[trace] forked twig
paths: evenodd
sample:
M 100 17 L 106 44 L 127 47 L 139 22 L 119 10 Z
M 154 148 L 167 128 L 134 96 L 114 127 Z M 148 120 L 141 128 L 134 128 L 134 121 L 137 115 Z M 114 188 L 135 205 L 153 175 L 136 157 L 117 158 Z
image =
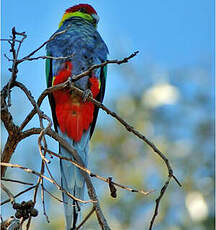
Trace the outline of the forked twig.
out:
M 91 216 L 95 211 L 95 207 L 92 208 L 92 209 L 84 219 L 79 225 L 76 229 L 76 230 L 80 229 Z
M 10 199 L 10 202 L 13 203 L 14 203 L 14 196 L 6 186 L 2 183 L 0 183 L 1 189 L 7 194 Z

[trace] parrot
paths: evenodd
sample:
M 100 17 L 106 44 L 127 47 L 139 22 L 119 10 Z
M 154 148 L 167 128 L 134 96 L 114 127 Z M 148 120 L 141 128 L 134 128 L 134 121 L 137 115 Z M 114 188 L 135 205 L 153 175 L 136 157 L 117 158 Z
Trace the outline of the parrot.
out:
M 109 53 L 108 48 L 97 30 L 97 26 L 99 21 L 99 16 L 93 7 L 88 4 L 79 4 L 66 9 L 59 24 L 58 29 L 51 37 L 46 46 L 46 51 L 47 55 L 55 58 L 46 58 L 46 77 L 47 87 L 51 87 L 64 82 L 70 78 L 87 70 L 92 66 L 105 62 Z M 88 156 L 89 142 L 93 134 L 98 114 L 99 108 L 85 98 L 90 94 L 95 99 L 102 103 L 104 97 L 105 91 L 107 71 L 107 65 L 93 70 L 88 75 L 72 83 L 84 92 L 83 96 L 79 96 L 69 89 L 62 89 L 54 91 L 48 95 L 50 105 L 52 114 L 55 131 L 70 144 L 72 148 L 76 150 L 87 168 L 88 160 Z M 66 160 L 60 159 L 61 188 L 78 198 L 83 200 L 85 183 L 84 178 L 80 170 L 70 162 Z M 69 197 L 66 193 L 62 192 L 62 196 L 64 204 L 64 209 L 66 226 L 66 230 L 75 229 L 81 220 L 80 202 L 78 202 Z M 74 160 L 72 154 L 59 144 L 59 155 L 70 159 Z M 61 57 L 67 57 L 66 59 Z

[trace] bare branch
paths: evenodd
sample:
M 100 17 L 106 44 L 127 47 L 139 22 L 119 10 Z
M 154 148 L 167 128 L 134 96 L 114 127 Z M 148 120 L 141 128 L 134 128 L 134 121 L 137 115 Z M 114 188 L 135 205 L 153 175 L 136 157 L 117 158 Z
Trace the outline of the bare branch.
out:
M 9 62 L 13 61 L 13 59 L 9 58 L 5 53 L 4 56 Z M 10 68 L 10 70 L 11 70 L 11 69 Z
M 125 63 L 126 63 L 131 59 L 136 56 L 139 52 L 140 51 L 135 51 L 134 53 L 127 57 L 121 60 L 116 60 L 118 59 L 112 60 L 108 60 L 100 64 L 94 65 L 92 66 L 87 70 L 83 72 L 82 73 L 72 77 L 72 81 L 76 81 L 85 76 L 88 76 L 92 70 L 93 71 L 95 69 L 103 67 L 109 64 L 120 64 L 118 65 Z
M 31 183 L 25 182 L 17 180 L 6 178 L 2 177 L 4 178 L 1 178 L 1 180 L 6 181 L 18 183 L 26 185 L 34 185 Z
M 17 168 L 21 169 L 28 173 L 33 174 L 39 177 L 42 177 L 51 183 L 57 186 L 58 189 L 65 193 L 70 197 L 75 200 L 82 203 L 88 203 L 92 202 L 92 203 L 96 201 L 91 200 L 85 201 L 77 198 L 68 192 L 61 188 L 61 186 L 60 186 L 51 179 L 45 176 L 46 175 L 41 175 L 41 174 L 31 169 L 21 166 L 17 164 L 13 164 L 9 163 L 0 162 L 0 165 L 7 166 L 5 167 Z
M 33 58 L 28 58 L 24 60 L 26 61 L 32 61 L 40 59 L 46 59 L 59 60 L 63 60 L 68 59 L 74 56 L 74 54 L 64 57 L 58 56 L 60 57 L 46 56 L 40 56 Z
M 41 145 L 41 141 L 42 139 L 45 147 L 46 145 L 46 141 L 44 137 L 45 133 L 46 133 L 47 129 L 51 127 L 52 123 L 51 119 L 40 110 L 38 105 L 31 94 L 31 93 L 22 83 L 18 82 L 14 82 L 14 85 L 19 87 L 24 92 L 31 103 L 36 111 L 38 115 L 40 123 L 40 128 L 41 126 L 42 130 L 40 134 L 38 139 L 39 151 L 42 159 L 48 163 L 49 162 L 45 157 L 45 152 L 43 155 Z M 47 127 L 47 128 L 44 129 L 43 124 L 43 119 L 46 119 L 49 123 Z M 46 153 L 46 150 L 45 151 Z
M 3 191 L 5 191 L 5 192 L 8 196 L 10 198 L 10 202 L 13 203 L 14 201 L 14 196 L 6 186 L 2 183 L 0 184 Z
M 4 39 L 0 39 L 0 41 L 5 41 L 9 42 L 14 41 L 11 39 L 6 39 L 2 38 Z M 15 42 L 22 42 L 19 40 L 15 40 Z M 8 43 L 10 44 L 12 43 Z
M 47 222 L 50 223 L 49 218 L 46 212 L 46 210 L 44 198 L 44 187 L 42 183 L 41 186 L 41 197 L 43 208 L 43 213 L 46 218 Z
M 84 219 L 76 229 L 76 230 L 80 229 L 91 216 L 95 211 L 95 207 L 92 208 L 92 209 Z
M 65 33 L 68 29 L 67 27 L 66 29 L 56 33 L 49 39 L 46 41 L 41 45 L 29 54 L 18 61 L 18 63 L 22 63 L 23 61 L 27 60 L 42 48 L 49 42 L 51 41 L 56 37 L 61 34 Z
M 74 206 L 76 205 L 70 204 L 69 204 L 66 202 L 65 202 L 59 198 L 54 195 L 50 192 L 44 187 L 43 186 L 44 191 L 48 193 L 51 197 L 62 203 L 68 204 L 69 205 Z
M 18 126 L 14 124 L 13 119 L 11 114 L 8 110 L 4 96 L 2 91 L 1 98 L 1 104 L 2 108 L 1 113 L 1 118 L 8 133 L 8 137 L 2 153 L 1 156 L 1 161 L 4 162 L 9 162 L 16 148 L 16 147 L 20 140 L 20 131 Z M 1 176 L 4 176 L 6 169 L 6 167 L 1 167 Z M 6 87 L 4 92 L 6 93 L 7 91 Z
M 35 188 L 36 186 L 37 185 L 30 187 L 19 193 L 14 196 L 14 198 L 16 198 L 21 195 Z M 11 201 L 10 200 L 9 198 L 8 200 L 6 200 L 0 203 L 1 206 Z
M 156 202 L 156 204 L 153 216 L 150 223 L 149 230 L 153 230 L 152 229 L 155 219 L 158 214 L 159 205 L 161 200 L 165 193 L 165 192 L 167 189 L 170 182 L 171 177 L 168 177 L 168 178 L 161 190 L 160 193 L 159 197 L 157 198 L 155 202 Z
M 15 47 L 16 39 L 16 35 L 20 35 L 24 37 L 22 39 L 21 41 L 23 42 L 25 38 L 25 34 L 24 33 L 20 33 L 16 32 L 15 27 L 13 27 L 12 30 L 12 39 L 10 52 L 12 52 L 13 56 L 13 62 L 11 70 L 12 74 L 11 75 L 10 81 L 8 82 L 6 90 L 7 90 L 8 102 L 8 106 L 11 106 L 11 99 L 10 90 L 13 83 L 16 79 L 18 70 L 17 66 L 18 64 L 17 60 L 19 51 L 21 44 L 21 42 L 20 41 L 17 51 L 17 53 Z

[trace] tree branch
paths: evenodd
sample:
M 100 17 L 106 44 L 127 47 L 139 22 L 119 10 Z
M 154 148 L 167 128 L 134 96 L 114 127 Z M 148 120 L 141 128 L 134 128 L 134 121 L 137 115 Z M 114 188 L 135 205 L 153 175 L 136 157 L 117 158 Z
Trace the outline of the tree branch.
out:
M 42 177 L 51 183 L 55 185 L 56 185 L 57 188 L 61 191 L 67 194 L 68 196 L 77 201 L 85 204 L 86 203 L 93 203 L 96 201 L 92 200 L 85 201 L 78 198 L 77 198 L 68 192 L 61 188 L 61 186 L 60 186 L 54 181 L 48 177 L 44 175 L 40 174 L 42 173 L 36 172 L 36 171 L 25 167 L 17 164 L 13 164 L 9 163 L 0 162 L 0 165 L 2 165 L 6 167 L 17 168 L 18 168 L 28 173 L 33 174 L 39 177 Z
M 2 183 L 0 183 L 1 188 L 4 192 L 5 190 L 5 192 L 8 196 L 10 198 L 10 202 L 13 203 L 14 201 L 14 196 L 6 186 Z
M 6 181 L 18 183 L 26 185 L 34 185 L 31 183 L 25 182 L 17 180 L 6 178 L 1 178 L 1 180 Z

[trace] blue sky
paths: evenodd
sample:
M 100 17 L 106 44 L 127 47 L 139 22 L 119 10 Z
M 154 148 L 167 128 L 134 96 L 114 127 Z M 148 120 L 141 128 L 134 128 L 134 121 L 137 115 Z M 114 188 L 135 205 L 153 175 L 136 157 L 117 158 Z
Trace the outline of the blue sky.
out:
M 213 54 L 213 15 L 214 5 L 213 0 L 209 0 L 205 1 L 201 0 L 175 0 L 177 1 L 169 0 L 164 1 L 158 0 L 151 1 L 143 0 L 135 0 L 132 5 L 130 1 L 111 1 L 100 0 L 96 1 L 82 1 L 80 2 L 89 3 L 93 5 L 101 18 L 99 26 L 99 30 L 107 43 L 110 50 L 110 57 L 114 57 L 118 54 L 118 50 L 120 45 L 124 48 L 125 52 L 129 53 L 134 50 L 140 50 L 140 55 L 146 59 L 150 59 L 159 64 L 169 67 L 178 67 L 194 63 L 198 60 Z M 65 9 L 77 3 L 81 1 L 47 1 L 38 0 L 37 2 L 24 0 L 20 1 L 7 0 L 2 2 L 2 37 L 8 37 L 11 27 L 16 26 L 18 31 L 25 31 L 28 35 L 28 41 L 25 47 L 24 52 L 32 49 L 48 38 L 56 29 L 59 22 Z

